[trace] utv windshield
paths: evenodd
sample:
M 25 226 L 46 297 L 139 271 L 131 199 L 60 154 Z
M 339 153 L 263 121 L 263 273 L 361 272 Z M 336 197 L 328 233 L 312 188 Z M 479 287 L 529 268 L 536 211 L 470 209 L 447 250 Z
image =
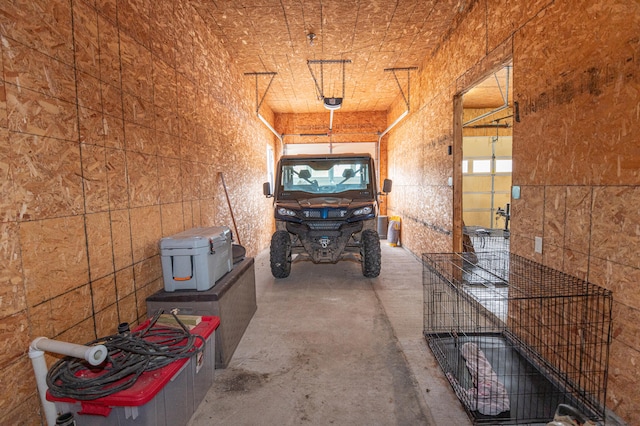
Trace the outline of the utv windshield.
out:
M 351 158 L 347 159 L 297 159 L 283 162 L 280 185 L 284 193 L 296 191 L 317 195 L 322 194 L 339 194 L 351 191 L 356 191 L 360 194 L 370 196 L 374 192 L 371 182 L 371 177 L 369 159 L 365 158 Z

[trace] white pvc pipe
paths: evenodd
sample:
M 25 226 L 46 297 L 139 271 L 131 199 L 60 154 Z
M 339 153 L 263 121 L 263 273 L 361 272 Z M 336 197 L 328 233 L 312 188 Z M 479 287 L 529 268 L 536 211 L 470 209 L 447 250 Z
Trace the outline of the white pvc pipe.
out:
M 271 125 L 261 114 L 257 113 L 258 118 L 262 121 L 265 125 L 278 139 L 282 144 L 283 140 L 283 139 L 281 135 L 277 133 L 277 132 Z
M 381 177 L 380 172 L 380 146 L 382 138 L 402 120 L 410 113 L 409 109 L 405 110 L 392 124 L 379 135 L 376 147 L 376 154 L 378 158 L 376 160 L 377 178 L 380 182 Z
M 382 139 L 385 135 L 403 119 L 404 119 L 409 112 L 408 108 L 407 110 L 402 113 L 389 127 L 380 134 L 378 142 Z
M 333 120 L 333 115 L 334 111 L 332 108 L 330 111 L 330 119 L 329 130 L 330 134 L 332 132 Z
M 54 426 L 56 421 L 57 413 L 54 403 L 47 400 L 46 395 L 48 388 L 46 381 L 46 378 L 48 370 L 44 356 L 44 352 L 30 347 L 29 350 L 29 357 L 31 360 L 36 380 L 38 391 L 48 426 Z
M 33 340 L 29 348 L 29 358 L 31 359 L 37 385 L 38 391 L 45 415 L 48 426 L 54 426 L 56 422 L 57 412 L 54 404 L 46 399 L 46 393 L 48 389 L 46 378 L 48 370 L 44 356 L 45 351 L 74 357 L 84 359 L 92 365 L 100 365 L 106 358 L 108 351 L 104 345 L 88 346 L 81 345 L 49 339 L 45 337 L 39 337 Z
M 49 339 L 45 337 L 39 337 L 32 341 L 31 346 L 33 349 L 55 353 L 82 359 L 84 359 L 92 365 L 96 366 L 102 363 L 106 358 L 108 351 L 104 345 L 89 346 L 81 345 Z

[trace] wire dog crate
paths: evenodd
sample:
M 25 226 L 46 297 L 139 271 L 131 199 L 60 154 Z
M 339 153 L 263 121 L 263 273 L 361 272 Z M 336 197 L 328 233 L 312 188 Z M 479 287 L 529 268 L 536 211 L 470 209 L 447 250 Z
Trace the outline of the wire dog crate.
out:
M 463 234 L 465 243 L 464 246 L 467 258 L 470 262 L 479 266 L 486 271 L 490 271 L 492 275 L 498 276 L 502 280 L 508 279 L 509 269 L 510 233 L 508 230 L 498 229 L 488 229 L 477 227 L 468 226 L 463 228 Z M 478 275 L 482 278 L 478 284 L 483 286 L 489 275 L 482 276 L 478 270 Z M 499 285 L 500 280 L 494 282 Z M 474 284 L 470 280 L 468 284 Z
M 553 419 L 554 413 L 559 404 L 567 404 L 584 413 L 586 417 L 596 421 L 604 421 L 611 325 L 612 293 L 605 289 L 513 254 L 509 256 L 510 271 L 507 279 L 470 261 L 466 253 L 423 254 L 424 322 L 424 335 L 439 364 L 474 424 L 514 424 L 547 422 Z

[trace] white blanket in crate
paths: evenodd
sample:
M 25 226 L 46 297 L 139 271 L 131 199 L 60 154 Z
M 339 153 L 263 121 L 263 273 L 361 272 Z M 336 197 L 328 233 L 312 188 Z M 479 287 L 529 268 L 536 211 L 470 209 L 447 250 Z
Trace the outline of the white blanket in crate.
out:
M 456 389 L 458 394 L 462 396 L 464 402 L 470 409 L 475 410 L 485 415 L 496 415 L 510 409 L 509 397 L 504 384 L 500 382 L 497 375 L 481 349 L 474 343 L 469 342 L 462 345 L 460 350 L 473 381 L 475 387 L 468 389 L 464 389 L 454 377 L 450 373 L 448 376 L 451 382 Z

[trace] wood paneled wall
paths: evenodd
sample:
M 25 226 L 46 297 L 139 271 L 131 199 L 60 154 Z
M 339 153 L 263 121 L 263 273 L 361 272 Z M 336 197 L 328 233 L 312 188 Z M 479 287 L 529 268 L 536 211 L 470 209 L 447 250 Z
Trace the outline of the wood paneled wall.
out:
M 227 51 L 188 2 L 161 1 L 13 0 L 0 3 L 0 169 L 2 173 L 0 204 L 0 374 L 3 378 L 0 394 L 0 424 L 41 424 L 39 404 L 32 368 L 26 354 L 31 340 L 40 335 L 81 344 L 115 332 L 120 321 L 135 324 L 146 316 L 145 297 L 163 287 L 158 244 L 160 238 L 195 226 L 233 225 L 218 174 L 223 171 L 241 240 L 250 256 L 268 245 L 273 223 L 270 203 L 262 195 L 261 184 L 266 178 L 266 145 L 274 143 L 273 135 L 255 118 L 252 80 L 233 66 Z M 263 109 L 262 114 L 273 121 L 272 113 Z
M 640 244 L 640 121 L 638 100 L 640 96 L 640 4 L 630 0 L 557 2 L 545 0 L 531 1 L 482 0 L 468 3 L 465 13 L 434 55 L 423 62 L 412 86 L 412 113 L 389 137 L 389 176 L 394 179 L 394 191 L 389 197 L 389 212 L 402 216 L 402 244 L 415 253 L 453 251 L 453 188 L 447 187 L 447 177 L 452 176 L 454 157 L 447 155 L 447 146 L 453 143 L 454 97 L 509 60 L 513 60 L 514 93 L 519 119 L 513 126 L 513 184 L 521 187 L 521 198 L 512 202 L 512 252 L 613 290 L 614 298 L 614 327 L 610 358 L 607 407 L 629 423 L 640 418 L 640 398 L 636 391 L 640 383 L 640 325 L 640 262 L 637 254 Z M 543 236 L 543 254 L 534 253 L 535 236 Z M 388 115 L 390 122 L 397 114 L 398 107 Z

